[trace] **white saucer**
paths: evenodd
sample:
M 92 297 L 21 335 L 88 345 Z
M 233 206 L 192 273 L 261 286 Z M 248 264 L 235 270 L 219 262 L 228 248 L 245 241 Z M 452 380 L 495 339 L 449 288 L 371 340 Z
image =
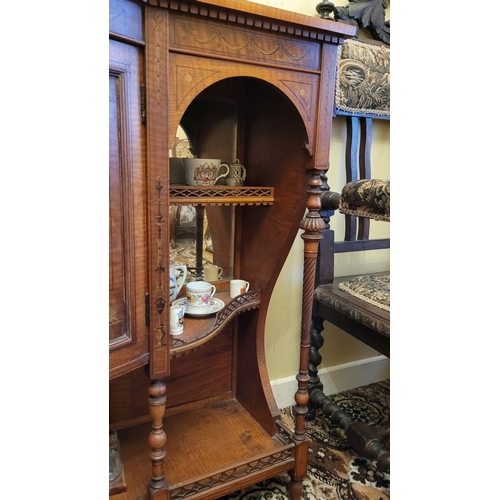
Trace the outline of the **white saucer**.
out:
M 210 315 L 215 313 L 221 310 L 225 305 L 223 301 L 217 298 L 212 298 L 210 308 L 202 312 L 189 312 L 186 307 L 185 314 L 187 315 L 197 317 L 202 317 Z M 176 300 L 172 302 L 172 306 L 185 304 L 186 298 L 182 298 Z

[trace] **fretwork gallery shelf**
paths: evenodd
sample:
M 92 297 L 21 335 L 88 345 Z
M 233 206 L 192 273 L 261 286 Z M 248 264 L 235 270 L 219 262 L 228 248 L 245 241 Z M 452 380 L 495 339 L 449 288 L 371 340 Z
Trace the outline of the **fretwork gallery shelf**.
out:
M 175 185 L 170 184 L 170 204 L 175 205 L 196 205 L 200 206 L 211 205 L 272 205 L 274 201 L 274 187 L 268 187 L 243 186 L 231 187 L 222 185 L 206 186 L 197 186 Z

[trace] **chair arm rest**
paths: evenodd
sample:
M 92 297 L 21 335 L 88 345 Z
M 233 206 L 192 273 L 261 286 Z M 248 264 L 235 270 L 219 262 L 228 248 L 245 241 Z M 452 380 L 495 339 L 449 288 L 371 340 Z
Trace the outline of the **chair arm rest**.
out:
M 321 194 L 321 199 L 322 209 L 331 210 L 338 210 L 340 203 L 340 194 L 332 191 L 328 191 Z
M 339 211 L 345 214 L 390 222 L 390 181 L 378 179 L 361 179 L 363 180 L 352 181 L 345 185 L 341 193 Z

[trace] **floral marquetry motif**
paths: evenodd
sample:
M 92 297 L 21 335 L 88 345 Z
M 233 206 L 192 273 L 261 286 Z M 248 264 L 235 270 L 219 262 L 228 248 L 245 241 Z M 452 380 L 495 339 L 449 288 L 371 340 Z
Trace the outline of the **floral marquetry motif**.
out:
M 163 280 L 165 273 L 165 268 L 163 264 L 164 254 L 162 232 L 162 228 L 164 221 L 162 210 L 164 202 L 161 196 L 161 192 L 163 188 L 160 175 L 157 175 L 155 186 L 157 191 L 157 197 L 154 198 L 153 202 L 156 207 L 156 214 L 155 223 L 157 231 L 156 248 L 156 260 L 157 264 L 155 271 L 157 278 L 154 295 L 155 295 L 155 302 L 158 314 L 161 316 L 166 303 L 165 296 L 165 292 Z
M 176 67 L 177 79 L 176 77 L 177 86 L 176 109 L 179 109 L 181 104 L 186 97 L 192 90 L 195 87 L 204 80 L 218 73 L 218 71 L 209 70 L 178 65 Z
M 154 299 L 154 304 L 157 315 L 156 325 L 154 328 L 154 335 L 152 339 L 152 346 L 154 350 L 154 356 L 152 356 L 152 362 L 155 372 L 164 373 L 168 372 L 167 351 L 165 340 L 167 332 L 163 318 L 165 307 L 167 303 L 167 295 L 164 284 L 166 270 L 163 264 L 164 260 L 165 250 L 163 246 L 164 238 L 163 232 L 165 219 L 163 213 L 165 203 L 162 194 L 163 186 L 161 173 L 158 173 L 155 182 L 156 195 L 152 201 L 154 213 L 155 211 L 154 223 L 156 230 L 156 257 Z
M 297 98 L 298 102 L 300 102 L 304 109 L 309 120 L 311 119 L 310 113 L 311 109 L 311 100 L 313 93 L 313 87 L 310 83 L 305 83 L 292 81 L 280 80 Z

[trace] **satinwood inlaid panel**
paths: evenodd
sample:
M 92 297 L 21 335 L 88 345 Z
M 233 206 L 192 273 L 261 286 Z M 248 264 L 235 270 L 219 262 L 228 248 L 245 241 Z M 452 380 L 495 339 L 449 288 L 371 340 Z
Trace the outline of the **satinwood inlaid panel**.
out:
M 254 61 L 271 63 L 296 69 L 319 70 L 319 44 L 302 40 L 295 40 L 287 37 L 229 25 L 224 23 L 201 20 L 186 16 L 177 15 L 172 17 L 170 36 L 171 50 L 195 51 L 197 53 L 206 53 L 213 57 L 224 57 L 241 59 L 247 62 Z

